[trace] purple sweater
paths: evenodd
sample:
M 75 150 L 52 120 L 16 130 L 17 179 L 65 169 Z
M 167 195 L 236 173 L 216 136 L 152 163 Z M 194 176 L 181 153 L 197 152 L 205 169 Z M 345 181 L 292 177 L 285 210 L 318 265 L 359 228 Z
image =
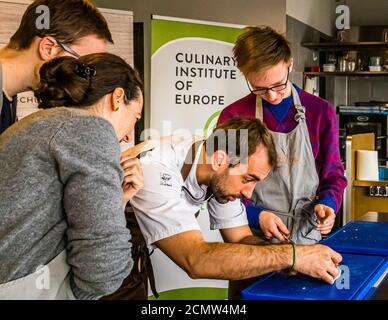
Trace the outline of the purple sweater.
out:
M 318 203 L 324 204 L 332 208 L 337 213 L 341 206 L 343 194 L 347 181 L 344 175 L 344 168 L 340 160 L 339 145 L 338 123 L 334 107 L 329 102 L 297 88 L 299 93 L 302 105 L 306 108 L 306 121 L 308 129 L 317 171 L 320 182 L 317 194 L 319 198 Z M 279 121 L 278 113 L 273 110 L 279 106 L 274 106 L 263 100 L 263 114 L 264 122 L 271 131 L 286 133 L 291 131 L 296 127 L 297 123 L 294 118 L 296 112 L 291 97 L 287 99 L 290 101 L 289 106 L 281 106 L 287 109 L 282 117 L 283 121 Z M 222 123 L 232 118 L 239 117 L 255 117 L 256 105 L 255 107 L 256 95 L 250 94 L 233 103 L 224 109 L 219 118 L 218 123 Z M 249 220 L 252 226 L 257 227 L 258 219 L 257 208 L 254 214 Z M 251 216 L 252 208 L 247 208 L 248 216 Z

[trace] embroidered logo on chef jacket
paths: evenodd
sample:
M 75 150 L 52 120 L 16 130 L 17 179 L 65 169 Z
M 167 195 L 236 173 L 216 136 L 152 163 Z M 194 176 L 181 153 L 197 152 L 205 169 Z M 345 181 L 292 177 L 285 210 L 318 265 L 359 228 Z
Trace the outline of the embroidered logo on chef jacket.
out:
M 160 173 L 160 184 L 161 186 L 165 186 L 172 187 L 172 181 L 171 183 L 172 177 L 170 174 L 164 173 Z

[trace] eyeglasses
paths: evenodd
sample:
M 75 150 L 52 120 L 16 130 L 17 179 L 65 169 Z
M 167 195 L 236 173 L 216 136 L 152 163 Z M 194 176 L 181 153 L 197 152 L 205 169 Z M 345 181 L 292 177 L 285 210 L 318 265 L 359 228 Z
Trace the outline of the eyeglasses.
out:
M 270 90 L 274 92 L 279 92 L 284 90 L 285 89 L 286 89 L 288 82 L 290 72 L 288 68 L 287 74 L 287 78 L 285 82 L 285 83 L 277 85 L 270 87 L 259 87 L 254 89 L 249 82 L 247 78 L 245 78 L 247 85 L 251 93 L 257 95 L 264 96 Z
M 81 57 L 82 56 L 75 51 L 75 50 L 61 42 L 55 39 L 58 45 L 65 51 L 71 54 L 72 55 L 77 58 Z

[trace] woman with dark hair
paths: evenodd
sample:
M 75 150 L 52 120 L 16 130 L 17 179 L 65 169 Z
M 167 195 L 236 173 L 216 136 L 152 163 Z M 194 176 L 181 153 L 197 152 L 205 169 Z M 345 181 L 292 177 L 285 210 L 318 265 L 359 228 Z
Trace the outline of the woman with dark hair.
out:
M 123 59 L 111 54 L 103 53 L 84 56 L 78 59 L 67 57 L 57 58 L 43 65 L 40 71 L 41 83 L 35 94 L 44 110 L 35 113 L 17 123 L 0 136 L 0 164 L 2 178 L 0 184 L 0 299 L 96 299 L 116 291 L 131 271 L 133 264 L 131 256 L 130 233 L 126 226 L 124 207 L 142 185 L 143 177 L 138 159 L 120 159 L 120 141 L 129 141 L 136 122 L 141 116 L 143 101 L 142 84 L 137 74 Z

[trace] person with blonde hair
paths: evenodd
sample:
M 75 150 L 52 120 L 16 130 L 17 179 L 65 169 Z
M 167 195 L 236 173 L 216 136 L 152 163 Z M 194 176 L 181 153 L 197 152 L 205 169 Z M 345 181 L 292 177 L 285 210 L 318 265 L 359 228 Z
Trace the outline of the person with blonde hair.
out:
M 279 161 L 279 169 L 268 177 L 265 182 L 258 184 L 251 198 L 245 201 L 251 227 L 273 242 L 285 241 L 287 236 L 296 243 L 311 244 L 321 241 L 321 235 L 326 235 L 332 230 L 337 213 L 340 209 L 344 190 L 347 184 L 339 151 L 339 135 L 335 108 L 328 102 L 304 91 L 289 80 L 293 67 L 293 61 L 290 45 L 284 36 L 267 26 L 248 27 L 238 38 L 233 49 L 238 68 L 245 77 L 250 93 L 227 107 L 221 113 L 218 122 L 222 123 L 232 118 L 241 116 L 261 119 L 266 125 L 275 139 Z
M 244 76 L 250 93 L 222 110 L 218 123 L 222 123 L 236 117 L 256 118 L 262 120 L 270 131 L 275 141 L 278 157 L 278 169 L 270 174 L 265 181 L 258 183 L 250 199 L 244 199 L 250 227 L 257 234 L 273 243 L 281 243 L 292 241 L 298 244 L 314 244 L 320 241 L 323 235 L 330 233 L 334 225 L 336 214 L 340 209 L 344 190 L 347 184 L 339 152 L 339 136 L 335 108 L 328 102 L 306 92 L 291 82 L 289 78 L 293 68 L 293 61 L 290 44 L 284 36 L 267 26 L 247 27 L 237 40 L 234 46 L 233 51 L 237 66 Z M 230 282 L 229 297 L 238 298 L 241 289 L 254 280 L 249 280 L 242 283 Z

